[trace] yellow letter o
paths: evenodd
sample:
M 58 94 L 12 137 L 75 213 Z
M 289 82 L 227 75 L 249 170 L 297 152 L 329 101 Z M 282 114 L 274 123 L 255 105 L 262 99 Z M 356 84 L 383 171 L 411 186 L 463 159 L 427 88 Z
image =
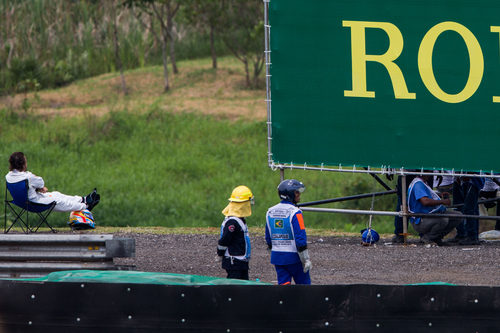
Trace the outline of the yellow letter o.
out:
M 424 37 L 421 42 L 418 54 L 418 66 L 421 78 L 424 84 L 431 94 L 442 101 L 450 103 L 459 103 L 464 101 L 471 97 L 478 88 L 481 82 L 484 70 L 484 60 L 482 51 L 479 43 L 471 31 L 461 24 L 454 22 L 443 22 L 436 25 L 429 30 Z M 449 94 L 443 91 L 438 84 L 435 78 L 433 70 L 432 61 L 433 49 L 436 41 L 440 34 L 448 30 L 456 31 L 463 39 L 468 50 L 470 61 L 469 77 L 465 86 L 462 91 L 456 94 Z

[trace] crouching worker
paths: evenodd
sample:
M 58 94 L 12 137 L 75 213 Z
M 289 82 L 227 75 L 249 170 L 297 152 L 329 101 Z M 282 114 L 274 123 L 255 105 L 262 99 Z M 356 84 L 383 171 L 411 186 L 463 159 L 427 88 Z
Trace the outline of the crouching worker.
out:
M 270 208 L 267 212 L 267 221 L 265 233 L 265 238 L 271 253 L 271 264 L 275 265 L 279 285 L 291 285 L 292 277 L 296 284 L 311 284 L 311 281 L 309 272 L 312 266 L 307 247 L 307 237 L 303 219 L 302 212 L 296 205 L 300 200 L 300 195 L 305 189 L 303 183 L 294 179 L 282 181 L 278 187 L 278 195 L 282 199 L 280 203 Z
M 221 213 L 226 216 L 222 223 L 220 238 L 218 242 L 217 254 L 222 257 L 222 268 L 227 271 L 227 278 L 249 280 L 249 263 L 251 252 L 251 247 L 247 224 L 244 218 L 251 215 L 251 204 L 253 204 L 253 195 L 251 191 L 248 187 L 242 185 L 237 187 L 233 190 L 228 204 Z
M 432 180 L 432 175 L 426 175 L 415 178 L 410 184 L 408 190 L 408 205 L 410 213 L 437 214 L 454 214 L 458 217 L 434 217 L 430 216 L 420 217 L 411 217 L 410 221 L 415 229 L 421 236 L 421 240 L 425 243 L 435 243 L 440 246 L 445 245 L 442 241 L 443 237 L 453 230 L 458 224 L 462 222 L 461 213 L 447 208 L 444 205 L 450 205 L 450 199 L 447 197 L 448 193 L 444 192 L 442 198 L 428 185 Z
M 96 189 L 85 197 L 79 196 L 66 195 L 56 191 L 49 192 L 42 177 L 37 176 L 27 170 L 27 160 L 25 156 L 22 152 L 14 152 L 9 159 L 9 165 L 10 172 L 5 176 L 7 183 L 15 183 L 28 180 L 28 199 L 32 202 L 44 204 L 49 204 L 55 201 L 56 203 L 53 211 L 66 212 L 77 211 L 86 209 L 91 210 L 99 203 L 100 197 Z

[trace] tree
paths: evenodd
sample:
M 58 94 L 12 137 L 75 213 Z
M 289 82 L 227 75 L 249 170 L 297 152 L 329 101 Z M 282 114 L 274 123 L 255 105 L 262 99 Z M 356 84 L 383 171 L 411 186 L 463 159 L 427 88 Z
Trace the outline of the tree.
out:
M 225 44 L 232 53 L 244 64 L 246 77 L 246 86 L 256 88 L 258 85 L 258 77 L 262 70 L 265 61 L 264 52 L 264 39 L 263 12 L 262 1 L 258 0 L 248 0 L 244 1 L 236 0 L 223 0 L 223 10 L 221 17 L 221 24 L 217 26 L 221 36 Z M 250 74 L 250 66 L 253 66 L 252 77 Z
M 130 8 L 141 24 L 151 32 L 158 43 L 161 44 L 165 84 L 164 91 L 167 92 L 170 88 L 168 76 L 168 68 L 167 45 L 170 45 L 170 58 L 174 74 L 178 73 L 175 57 L 175 49 L 173 29 L 174 27 L 174 18 L 180 7 L 180 2 L 172 0 L 125 0 L 124 5 Z M 159 25 L 159 34 L 155 25 L 155 20 L 157 20 Z M 147 20 L 145 20 L 142 14 L 144 14 L 150 19 L 148 24 Z
M 1 20 L 0 27 L 1 25 L 0 34 L 0 70 L 5 65 L 6 69 L 10 67 L 11 61 L 14 53 L 15 45 L 15 21 L 14 23 L 17 6 L 18 5 L 9 3 L 10 2 L 3 1 L 0 5 L 0 16 Z
M 215 39 L 216 29 L 220 21 L 220 17 L 223 6 L 223 1 L 219 0 L 185 0 L 185 17 L 190 24 L 199 26 L 203 29 L 207 29 L 210 37 L 210 46 L 212 61 L 212 66 L 215 70 L 217 67 L 217 56 L 215 46 Z
M 120 50 L 118 37 L 117 18 L 116 9 L 117 3 L 116 5 L 116 0 L 110 3 L 110 7 L 112 16 L 113 24 L 112 22 L 113 28 L 113 39 L 115 55 L 115 61 L 117 69 L 119 69 L 120 73 L 122 90 L 125 96 L 128 92 L 123 71 L 123 66 L 120 54 Z

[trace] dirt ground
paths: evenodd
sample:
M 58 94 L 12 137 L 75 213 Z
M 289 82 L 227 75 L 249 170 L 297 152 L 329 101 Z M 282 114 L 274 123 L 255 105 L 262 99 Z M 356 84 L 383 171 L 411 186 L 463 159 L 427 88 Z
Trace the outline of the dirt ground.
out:
M 407 284 L 433 282 L 444 282 L 463 285 L 500 286 L 500 241 L 489 241 L 477 246 L 458 246 L 442 247 L 423 245 L 412 239 L 408 245 L 392 245 L 389 239 L 382 239 L 373 246 L 362 246 L 360 237 L 323 237 L 313 236 L 308 238 L 310 255 L 313 265 L 311 272 L 312 283 L 324 285 L 333 284 Z M 114 259 L 117 264 L 135 265 L 138 271 L 178 273 L 221 277 L 225 277 L 225 272 L 221 267 L 216 255 L 217 235 L 209 234 L 121 234 L 115 237 L 130 237 L 136 239 L 136 258 Z M 258 279 L 263 282 L 276 283 L 275 269 L 269 262 L 269 254 L 263 236 L 251 235 L 252 247 L 252 256 L 249 275 L 251 280 Z

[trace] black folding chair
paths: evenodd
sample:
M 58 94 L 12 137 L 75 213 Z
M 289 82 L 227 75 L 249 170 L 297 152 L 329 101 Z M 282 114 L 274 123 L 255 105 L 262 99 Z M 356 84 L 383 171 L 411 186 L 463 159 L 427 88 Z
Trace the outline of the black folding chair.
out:
M 4 233 L 8 233 L 17 223 L 19 225 L 24 233 L 37 232 L 40 227 L 45 223 L 53 233 L 57 232 L 50 225 L 47 220 L 48 217 L 56 205 L 55 201 L 49 204 L 42 204 L 29 201 L 28 196 L 28 189 L 29 187 L 28 180 L 24 180 L 16 183 L 10 183 L 6 182 L 5 199 Z M 29 219 L 30 212 L 36 214 L 38 218 L 33 227 L 30 226 Z M 7 229 L 7 208 L 12 212 L 14 219 Z M 10 193 L 12 200 L 8 200 L 8 193 Z

